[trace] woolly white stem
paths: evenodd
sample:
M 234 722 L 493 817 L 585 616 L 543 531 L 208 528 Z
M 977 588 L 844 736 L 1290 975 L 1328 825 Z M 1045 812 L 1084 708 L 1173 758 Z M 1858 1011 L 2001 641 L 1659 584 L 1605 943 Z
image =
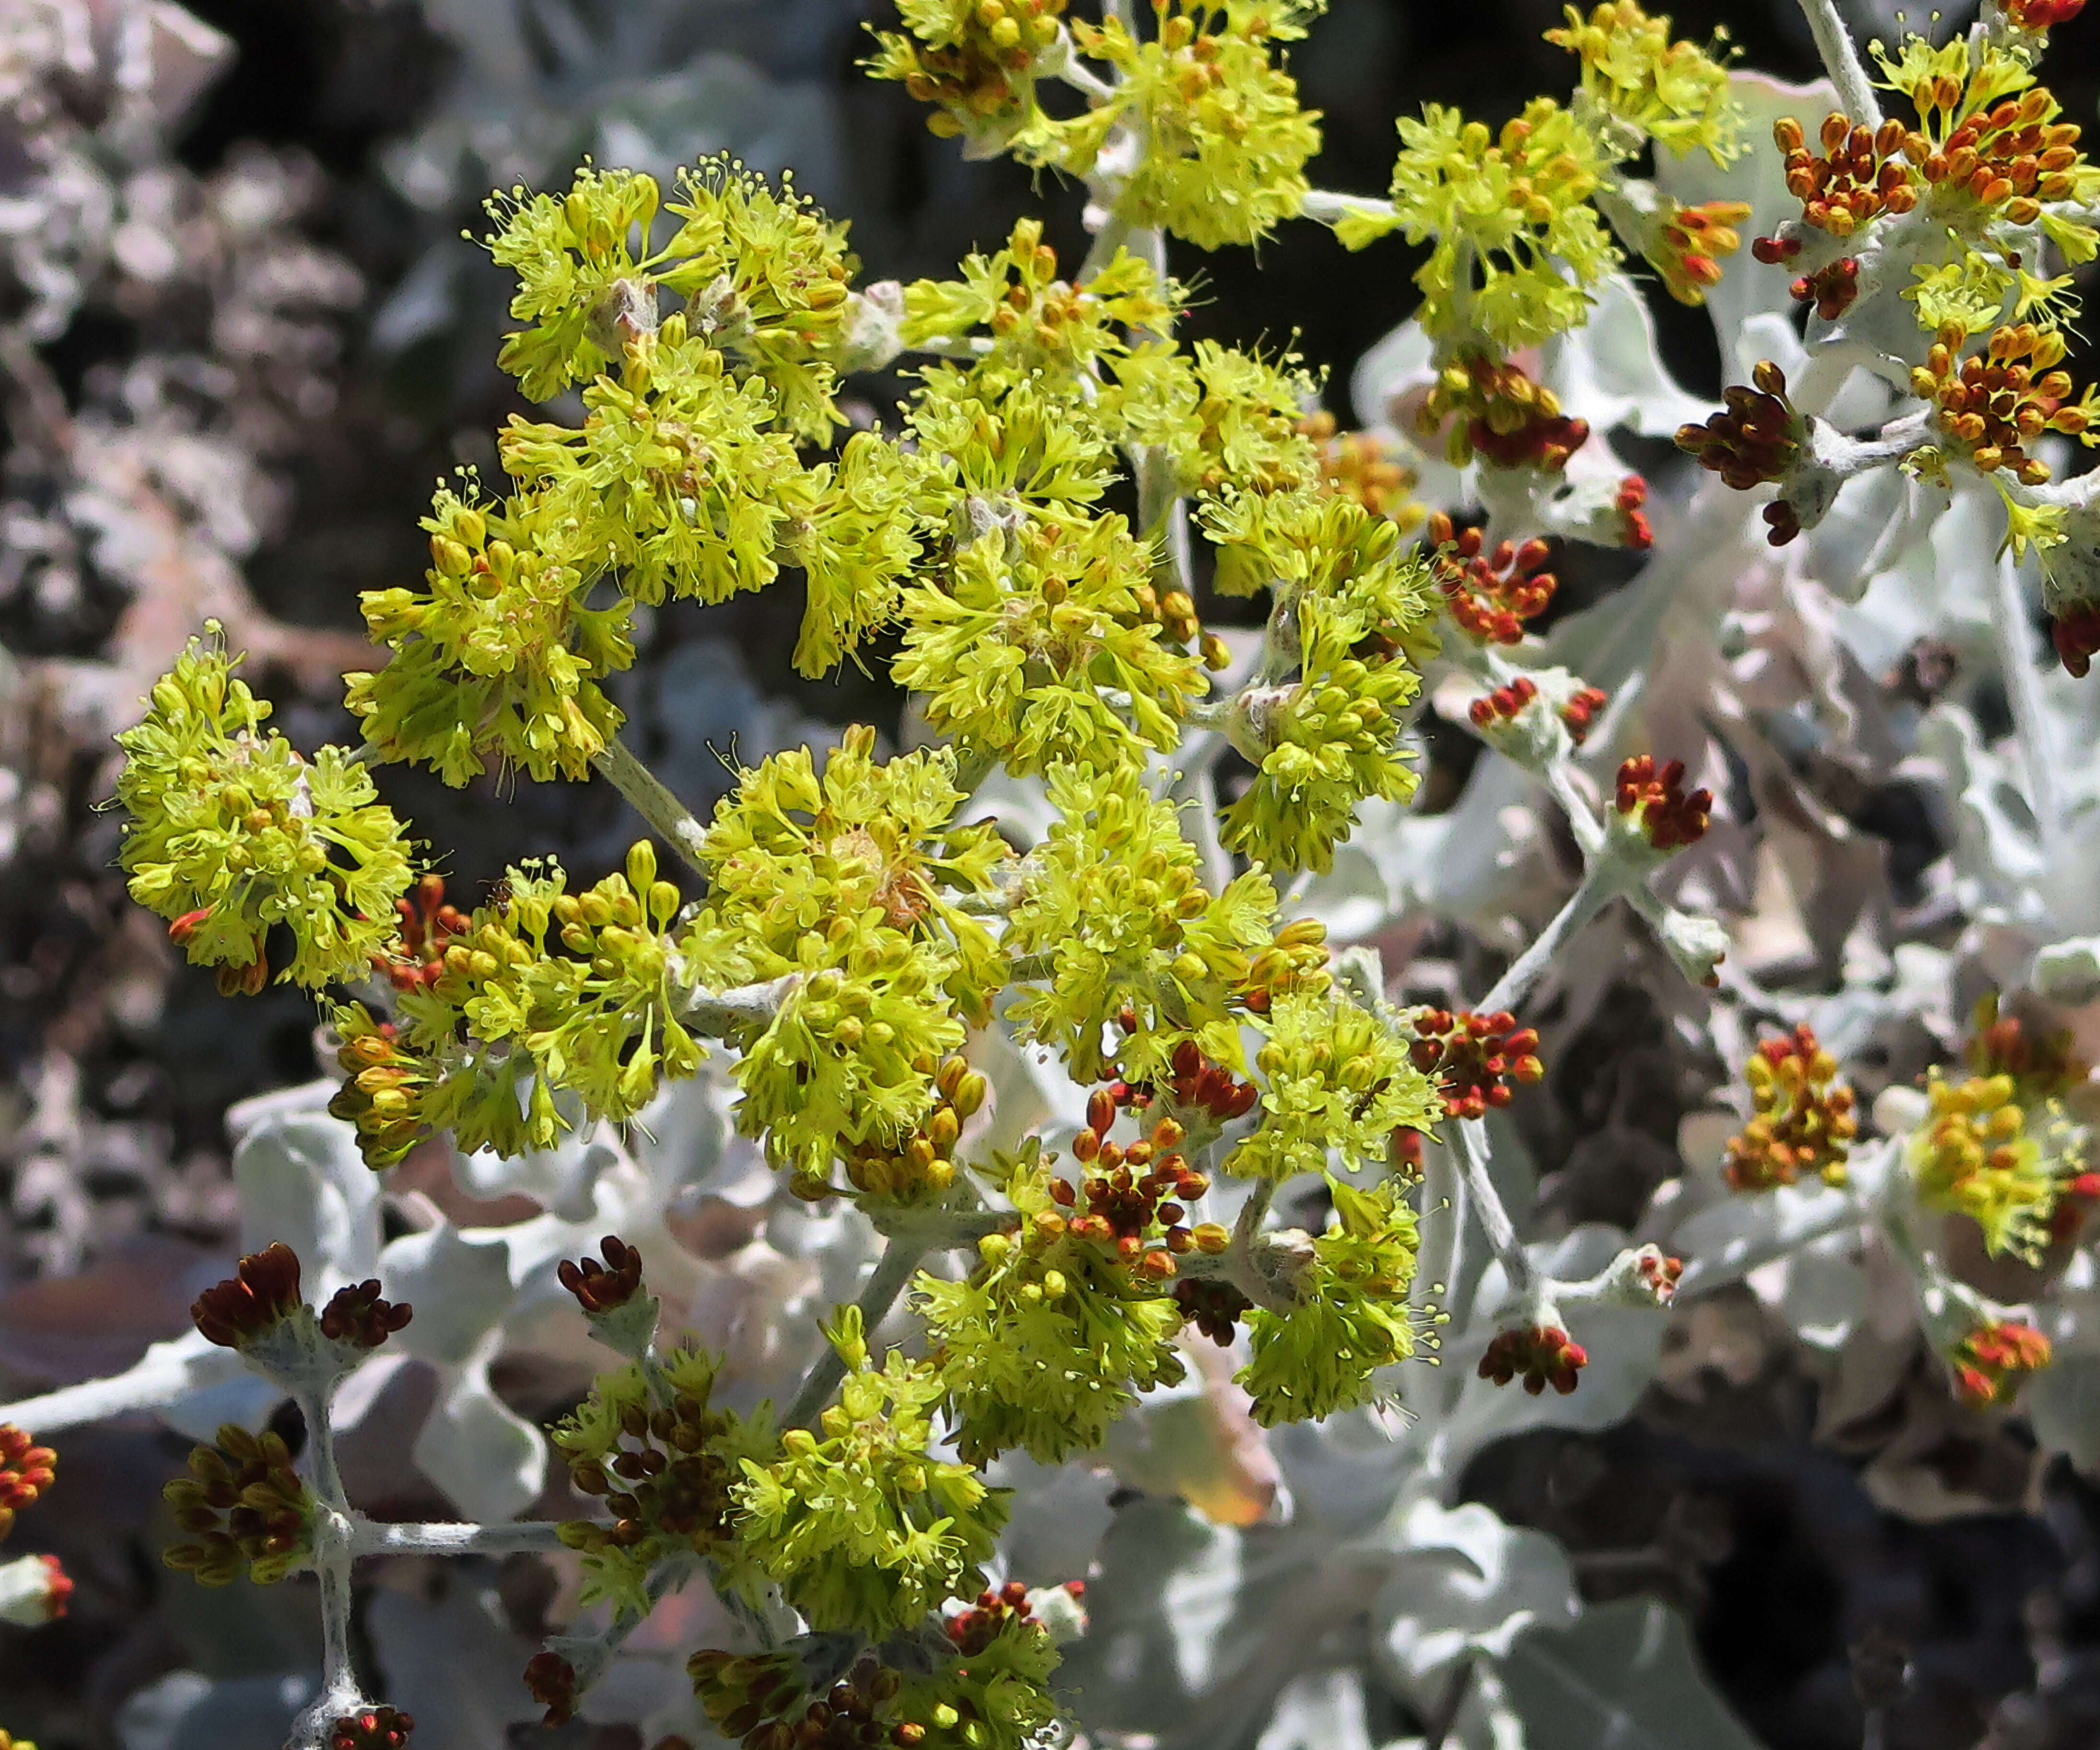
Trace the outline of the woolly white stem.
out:
M 1480 1224 L 1508 1281 L 1511 1298 L 1528 1303 L 1535 1296 L 1537 1278 L 1490 1174 L 1489 1150 L 1484 1120 L 1460 1120 L 1456 1124 L 1458 1153 L 1463 1167 L 1466 1186 L 1476 1210 Z
M 1883 116 L 1856 49 L 1832 0 L 1799 0 L 1820 54 L 1843 108 L 1853 122 L 1872 130 L 1878 128 Z
M 699 855 L 706 829 L 615 734 L 591 763 L 610 782 L 656 834 L 662 837 L 690 866 L 705 875 L 708 871 Z
M 238 1353 L 227 1348 L 198 1348 L 201 1340 L 192 1337 L 154 1345 L 141 1361 L 122 1373 L 72 1386 L 0 1408 L 0 1423 L 11 1423 L 40 1437 L 130 1413 L 163 1408 L 191 1393 L 230 1382 L 246 1370 Z
M 561 1547 L 558 1522 L 530 1522 L 487 1525 L 451 1523 L 379 1523 L 351 1514 L 351 1554 L 355 1557 L 383 1554 L 416 1554 L 443 1556 L 496 1555 L 523 1552 L 549 1553 Z
M 1480 1013 L 1515 1010 L 1543 976 L 1553 959 L 1581 928 L 1620 890 L 1620 872 L 1607 860 L 1600 858 L 1591 862 L 1577 889 L 1538 937 L 1509 968 L 1476 1007 Z
M 695 990 L 687 999 L 680 1017 L 696 1031 L 718 1037 L 743 1027 L 768 1023 L 801 981 L 800 973 L 790 973 L 776 979 L 721 991 Z
M 926 1248 L 891 1241 L 857 1300 L 866 1333 L 870 1340 L 923 1259 Z M 783 1429 L 807 1428 L 817 1419 L 845 1375 L 845 1364 L 836 1348 L 827 1342 L 803 1381 L 782 1421 Z
M 318 1577 L 323 1640 L 323 1685 L 319 1696 L 297 1717 L 284 1750 L 324 1750 L 333 1721 L 367 1704 L 355 1674 L 351 1649 L 354 1523 L 344 1492 L 334 1451 L 329 1407 L 333 1385 L 317 1385 L 294 1393 L 307 1430 L 311 1492 L 315 1504 L 311 1565 Z

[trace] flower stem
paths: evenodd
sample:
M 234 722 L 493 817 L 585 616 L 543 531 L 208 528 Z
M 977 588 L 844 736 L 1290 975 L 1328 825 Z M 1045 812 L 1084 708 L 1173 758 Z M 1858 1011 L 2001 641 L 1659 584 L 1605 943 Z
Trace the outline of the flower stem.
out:
M 1541 979 L 1555 956 L 1618 891 L 1618 875 L 1607 859 L 1592 860 L 1577 889 L 1538 937 L 1509 968 L 1476 1007 L 1480 1013 L 1515 1010 Z
M 689 996 L 679 1017 L 691 1029 L 712 1037 L 721 1037 L 742 1028 L 768 1023 L 801 981 L 801 973 L 790 973 L 772 981 L 717 991 L 696 990 Z
M 1514 1226 L 1489 1173 L 1489 1155 L 1484 1120 L 1461 1120 L 1457 1123 L 1458 1152 L 1463 1167 L 1466 1186 L 1486 1237 L 1508 1281 L 1511 1298 L 1529 1302 L 1535 1294 L 1536 1279 L 1531 1263 L 1515 1234 Z
M 336 1461 L 329 1413 L 333 1382 L 295 1391 L 293 1397 L 306 1426 L 311 1493 L 315 1504 L 311 1564 L 319 1582 L 323 1646 L 323 1682 L 320 1694 L 295 1721 L 285 1750 L 324 1750 L 333 1721 L 366 1704 L 355 1676 L 351 1650 L 352 1612 L 351 1574 L 355 1527 Z
M 1842 107 L 1854 124 L 1877 129 L 1883 117 L 1856 49 L 1832 0 L 1799 0 L 1820 54 Z
M 887 1247 L 858 1299 L 865 1331 L 871 1339 L 924 1256 L 925 1248 L 892 1241 Z M 782 1422 L 783 1429 L 806 1428 L 814 1422 L 845 1373 L 845 1364 L 836 1348 L 827 1343 L 801 1385 Z
M 699 856 L 706 831 L 694 816 L 615 734 L 592 762 L 600 774 L 608 779 L 655 831 L 693 868 L 704 875 L 709 871 Z
M 11 1423 L 39 1436 L 134 1412 L 162 1408 L 193 1391 L 228 1382 L 245 1371 L 241 1358 L 232 1349 L 201 1347 L 200 1340 L 192 1335 L 154 1346 L 140 1362 L 114 1377 L 88 1381 L 0 1408 L 0 1422 Z
M 548 1553 L 560 1548 L 558 1522 L 527 1522 L 489 1525 L 452 1523 L 378 1523 L 353 1514 L 351 1551 L 356 1557 L 380 1554 L 417 1554 L 445 1556 L 492 1555 L 524 1552 Z

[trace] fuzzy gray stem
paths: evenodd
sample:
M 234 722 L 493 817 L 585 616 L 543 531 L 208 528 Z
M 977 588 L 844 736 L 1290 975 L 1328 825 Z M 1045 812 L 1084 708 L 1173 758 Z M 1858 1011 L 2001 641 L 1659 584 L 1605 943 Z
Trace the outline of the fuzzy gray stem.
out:
M 686 863 L 704 875 L 709 872 L 700 855 L 706 831 L 694 816 L 615 734 L 592 762 L 598 772 L 609 780 L 655 833 L 664 839 Z
M 1854 123 L 1877 130 L 1883 117 L 1856 49 L 1832 0 L 1799 0 L 1820 54 L 1843 108 Z
M 926 1249 L 893 1241 L 887 1247 L 858 1299 L 866 1335 L 871 1342 L 877 1329 L 923 1259 Z M 845 1375 L 845 1364 L 836 1348 L 827 1343 L 800 1386 L 782 1422 L 783 1429 L 806 1428 L 814 1424 Z
M 333 1382 L 298 1391 L 293 1396 L 306 1425 L 311 1492 L 315 1505 L 311 1564 L 319 1582 L 323 1646 L 323 1683 L 320 1695 L 295 1721 L 285 1750 L 324 1750 L 333 1721 L 364 1706 L 366 1700 L 356 1681 L 351 1652 L 354 1526 L 336 1461 L 329 1413 Z
M 1489 1157 L 1484 1120 L 1460 1120 L 1456 1126 L 1458 1155 L 1463 1168 L 1466 1184 L 1483 1231 L 1498 1261 L 1503 1266 L 1511 1298 L 1527 1302 L 1534 1298 L 1537 1278 L 1489 1172 Z
M 523 1552 L 549 1553 L 561 1547 L 558 1522 L 530 1522 L 487 1525 L 452 1523 L 377 1523 L 353 1514 L 350 1549 L 355 1557 L 382 1554 L 416 1554 L 443 1556 L 498 1555 Z
M 34 1435 L 43 1436 L 130 1413 L 162 1408 L 192 1392 L 230 1382 L 245 1371 L 241 1357 L 232 1349 L 214 1348 L 189 1355 L 156 1354 L 173 1346 L 157 1345 L 139 1364 L 114 1377 L 89 1381 L 0 1408 L 0 1423 L 11 1423 Z
M 1573 937 L 1617 892 L 1617 873 L 1607 859 L 1592 860 L 1577 889 L 1537 939 L 1519 956 L 1476 1007 L 1482 1014 L 1515 1010 L 1542 978 L 1555 957 Z
M 772 981 L 717 991 L 695 990 L 687 999 L 680 1018 L 695 1030 L 712 1037 L 722 1037 L 743 1028 L 768 1024 L 801 981 L 801 974 L 790 973 Z

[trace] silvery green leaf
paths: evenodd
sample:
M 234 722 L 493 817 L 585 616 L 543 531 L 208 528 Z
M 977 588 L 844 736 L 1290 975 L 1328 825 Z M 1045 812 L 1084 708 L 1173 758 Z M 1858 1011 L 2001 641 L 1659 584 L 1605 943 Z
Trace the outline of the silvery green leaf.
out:
M 1121 1508 L 1102 1542 L 1099 1571 L 1088 1585 L 1088 1632 L 1067 1649 L 1056 1682 L 1086 1724 L 1096 1729 L 1167 1732 L 1187 1717 L 1193 1701 L 1231 1667 L 1220 1633 L 1234 1614 L 1242 1580 L 1244 1542 L 1241 1532 L 1210 1523 L 1178 1501 L 1146 1497 Z
M 241 1250 L 254 1254 L 280 1240 L 298 1254 L 305 1293 L 309 1300 L 322 1300 L 345 1283 L 364 1280 L 376 1273 L 379 1249 L 379 1177 L 363 1164 L 352 1126 L 325 1113 L 334 1085 L 319 1081 L 245 1103 L 228 1111 L 227 1126 L 236 1142 L 232 1166 L 241 1217 Z
M 1356 1672 L 1344 1669 L 1307 1673 L 1291 1680 L 1278 1696 L 1272 1718 L 1257 1741 L 1256 1750 L 1374 1750 L 1365 1716 L 1362 1681 Z
M 1511 1702 L 1524 1722 L 1526 1750 L 1759 1750 L 1759 1747 L 1709 1686 L 1682 1618 L 1673 1608 L 1653 1599 L 1630 1598 L 1593 1607 L 1571 1629 L 1535 1631 L 1518 1641 L 1499 1672 Z
M 1730 95 L 1743 111 L 1742 139 L 1748 148 L 1727 168 L 1717 167 L 1705 152 L 1657 152 L 1654 180 L 1663 192 L 1687 205 L 1718 199 L 1749 202 L 1752 214 L 1738 229 L 1747 246 L 1725 264 L 1722 282 L 1707 292 L 1705 302 L 1720 346 L 1725 381 L 1746 384 L 1758 359 L 1774 355 L 1745 344 L 1746 324 L 1759 314 L 1792 320 L 1791 271 L 1758 263 L 1748 253 L 1748 240 L 1771 234 L 1785 218 L 1800 216 L 1800 202 L 1785 187 L 1783 161 L 1768 148 L 1773 123 L 1784 117 L 1817 118 L 1839 107 L 1834 90 L 1826 80 L 1797 86 L 1754 73 L 1736 71 L 1729 74 Z
M 2100 937 L 2086 936 L 2046 946 L 2036 953 L 2030 981 L 2038 993 L 2054 1000 L 2080 1007 L 2100 998 Z
M 379 1270 L 384 1297 L 397 1304 L 405 1302 L 414 1309 L 411 1323 L 390 1339 L 390 1345 L 415 1357 L 443 1365 L 461 1364 L 508 1315 L 514 1300 L 509 1245 L 501 1236 L 508 1230 L 463 1231 L 446 1221 L 431 1228 L 395 1240 L 385 1249 Z
M 1677 1229 L 1668 1243 L 1687 1261 L 1680 1294 L 1698 1293 L 1720 1281 L 1734 1281 L 1770 1259 L 1845 1224 L 1860 1226 L 1866 1218 L 1853 1194 L 1815 1179 L 1764 1192 L 1736 1195 L 1701 1211 Z
M 1471 1344 L 1446 1343 L 1443 1365 L 1461 1382 L 1454 1404 L 1434 1431 L 1430 1458 L 1437 1475 L 1455 1478 L 1483 1444 L 1507 1435 L 1541 1427 L 1603 1428 L 1626 1417 L 1656 1375 L 1667 1316 L 1660 1310 L 1604 1304 L 1570 1308 L 1564 1318 L 1570 1335 L 1589 1355 L 1575 1391 L 1564 1395 L 1550 1391 L 1534 1398 L 1515 1383 L 1500 1387 L 1474 1371 L 1481 1350 L 1492 1331 L 1493 1314 L 1507 1299 L 1507 1283 L 1499 1264 L 1489 1264 L 1474 1296 L 1475 1319 Z M 1621 1231 L 1597 1223 L 1575 1229 L 1559 1243 L 1529 1248 L 1534 1267 L 1558 1281 L 1577 1282 L 1595 1276 L 1609 1264 L 1626 1243 Z
M 1996 666 L 1995 648 L 1981 569 L 2000 537 L 2004 514 L 1989 490 L 1966 487 L 1950 496 L 1935 487 L 1918 484 L 1910 488 L 1920 502 L 1899 539 L 1882 551 L 1863 589 L 1846 589 L 1846 575 L 1834 567 L 1819 569 L 1819 578 L 1853 604 L 1839 609 L 1834 624 L 1863 667 L 1873 674 L 1883 673 L 1918 639 L 1929 637 L 1948 641 L 1965 662 L 1987 668 Z
M 1653 319 L 1639 292 L 1624 274 L 1612 273 L 1593 289 L 1590 314 L 1583 326 L 1555 335 L 1542 347 L 1538 379 L 1558 397 L 1565 414 L 1586 420 L 1596 434 L 1622 426 L 1646 436 L 1667 437 L 1684 423 L 1703 421 L 1712 408 L 1688 394 L 1671 378 L 1660 356 Z
M 1402 447 L 1417 481 L 1415 490 L 1426 503 L 1457 504 L 1467 501 L 1466 471 L 1451 466 L 1437 440 L 1419 437 L 1413 425 L 1413 409 L 1432 384 L 1436 376 L 1433 344 L 1416 320 L 1410 318 L 1394 328 L 1361 357 L 1351 377 L 1350 399 L 1358 421 L 1365 429 Z
M 1390 1540 L 1399 1547 L 1401 1560 L 1371 1607 L 1376 1657 L 1413 1696 L 1422 1694 L 1423 1684 L 1471 1652 L 1506 1657 L 1518 1635 L 1537 1624 L 1560 1626 L 1573 1621 L 1582 1609 L 1567 1558 L 1557 1543 L 1542 1532 L 1506 1524 L 1489 1507 L 1476 1503 L 1447 1510 L 1431 1500 L 1418 1500 L 1405 1507 Z
M 620 1158 L 619 1151 L 596 1136 L 593 1129 L 567 1133 L 552 1148 L 529 1150 L 520 1156 L 506 1157 L 486 1148 L 471 1155 L 451 1149 L 452 1175 L 461 1192 L 476 1200 L 491 1201 L 511 1193 L 531 1197 L 551 1213 L 569 1221 L 582 1220 L 591 1214 L 592 1195 L 598 1173 Z
M 1937 763 L 1952 796 L 1955 834 L 1951 854 L 1956 872 L 1956 893 L 1965 909 L 1982 921 L 2009 923 L 2051 934 L 2038 889 L 2047 871 L 2029 803 L 2002 761 L 1985 747 L 1980 733 L 1968 713 L 1944 703 L 1926 714 L 1918 727 L 1917 747 L 1920 756 Z
M 1391 804 L 1366 802 L 1354 844 L 1373 858 L 1390 887 L 1395 915 L 1414 909 L 1475 926 L 1493 937 L 1504 936 L 1511 914 L 1537 893 L 1529 874 L 1538 847 L 1538 781 L 1511 762 L 1490 752 L 1482 754 L 1457 805 L 1445 813 L 1425 818 Z
M 1108 1502 L 1117 1485 L 1113 1476 L 1079 1462 L 1046 1466 L 1020 1451 L 1003 1454 L 986 1473 L 992 1485 L 1012 1489 L 1010 1516 L 1000 1541 L 1007 1575 L 1032 1585 L 1057 1585 L 1087 1576 L 1100 1542 L 1115 1517 Z
M 492 1342 L 465 1365 L 441 1369 L 441 1391 L 412 1447 L 413 1462 L 468 1519 L 492 1523 L 514 1518 L 538 1497 L 545 1482 L 548 1451 L 541 1431 L 500 1401 L 489 1384 L 487 1369 L 495 1347 Z
M 285 1396 L 280 1387 L 258 1374 L 244 1370 L 222 1382 L 205 1384 L 170 1402 L 161 1413 L 162 1420 L 177 1432 L 199 1442 L 212 1440 L 220 1426 L 232 1422 L 254 1432 L 262 1430 Z M 230 1351 L 214 1349 L 214 1355 L 231 1355 Z

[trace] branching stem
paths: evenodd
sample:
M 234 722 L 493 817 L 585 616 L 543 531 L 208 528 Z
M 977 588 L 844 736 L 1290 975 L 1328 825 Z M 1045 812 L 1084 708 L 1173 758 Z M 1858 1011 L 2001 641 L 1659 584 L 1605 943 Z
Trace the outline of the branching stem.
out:
M 706 830 L 695 817 L 615 734 L 592 764 L 620 792 L 656 834 L 664 839 L 686 863 L 704 875 L 709 872 L 700 855 Z
M 871 1338 L 921 1263 L 926 1248 L 891 1241 L 857 1300 L 866 1333 Z M 845 1375 L 845 1364 L 836 1348 L 827 1342 L 798 1389 L 783 1419 L 783 1429 L 806 1428 L 814 1424 Z
M 1854 124 L 1877 130 L 1883 116 L 1857 51 L 1833 0 L 1801 0 L 1802 9 L 1814 37 L 1816 46 L 1842 107 Z
M 501 1555 L 523 1552 L 549 1553 L 561 1547 L 557 1522 L 537 1521 L 487 1525 L 460 1523 L 378 1523 L 352 1514 L 350 1548 L 353 1557 L 386 1554 L 415 1554 L 439 1556 Z
M 1484 1120 L 1460 1120 L 1455 1125 L 1458 1156 L 1462 1165 L 1467 1188 L 1483 1231 L 1508 1281 L 1511 1298 L 1527 1303 L 1534 1296 L 1538 1280 L 1490 1174 L 1489 1150 Z
M 1476 1007 L 1483 1014 L 1515 1009 L 1543 976 L 1555 957 L 1574 936 L 1619 890 L 1619 874 L 1605 858 L 1593 859 L 1574 893 L 1538 937 L 1509 968 Z

